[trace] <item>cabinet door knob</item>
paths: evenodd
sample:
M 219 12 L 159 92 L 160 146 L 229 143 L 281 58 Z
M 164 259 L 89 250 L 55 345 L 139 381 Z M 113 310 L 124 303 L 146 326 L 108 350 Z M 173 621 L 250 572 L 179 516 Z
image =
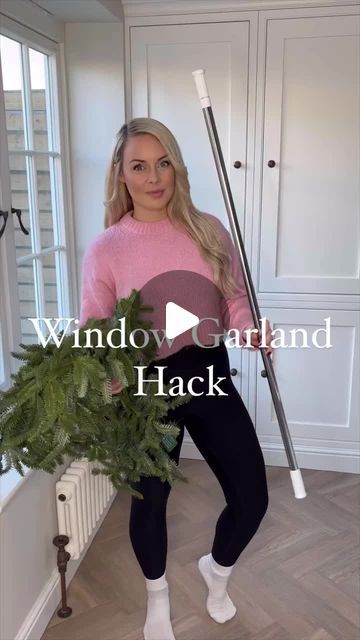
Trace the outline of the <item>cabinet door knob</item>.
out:
M 237 160 L 236 160 L 233 165 L 236 169 L 240 168 L 242 165 L 241 161 Z
M 273 168 L 275 165 L 276 164 L 274 160 L 269 160 L 268 162 L 268 166 L 271 168 Z
M 238 372 L 239 371 L 235 368 L 231 368 L 230 370 L 230 374 L 233 376 L 235 376 Z

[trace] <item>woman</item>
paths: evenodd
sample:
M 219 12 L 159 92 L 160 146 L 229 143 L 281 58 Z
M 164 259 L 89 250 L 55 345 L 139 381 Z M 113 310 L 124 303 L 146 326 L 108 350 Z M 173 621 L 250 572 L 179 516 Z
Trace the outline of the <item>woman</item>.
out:
M 239 329 L 242 346 L 246 344 L 244 330 L 254 327 L 241 270 L 229 233 L 215 215 L 199 211 L 192 202 L 187 172 L 177 141 L 166 126 L 152 118 L 135 118 L 120 128 L 106 178 L 105 230 L 91 245 L 84 256 L 80 326 L 90 317 L 102 318 L 112 315 L 117 298 L 128 297 L 132 288 L 140 289 L 153 277 L 180 269 L 201 275 L 214 283 L 223 294 L 231 328 Z M 177 444 L 170 454 L 178 464 L 185 425 L 195 444 L 220 482 L 227 504 L 218 519 L 211 553 L 199 558 L 198 567 L 208 587 L 207 612 L 217 623 L 224 623 L 235 615 L 236 609 L 227 592 L 227 583 L 236 561 L 257 530 L 268 506 L 268 496 L 264 459 L 250 416 L 231 379 L 227 350 L 223 339 L 216 345 L 201 341 L 205 348 L 191 342 L 187 331 L 174 349 L 159 348 L 157 360 L 150 363 L 147 373 L 155 372 L 155 364 L 165 366 L 164 383 L 168 383 L 173 376 L 182 376 L 185 386 L 191 376 L 204 374 L 212 364 L 215 374 L 222 378 L 223 395 L 196 395 L 186 404 L 169 411 L 166 419 L 176 421 L 180 428 Z M 143 500 L 132 497 L 129 532 L 134 552 L 144 575 L 147 592 L 147 614 L 144 629 L 144 640 L 175 640 L 170 615 L 169 592 L 166 577 L 167 539 L 166 508 L 171 486 L 156 477 L 142 476 L 140 481 L 133 484 L 145 496 Z M 261 338 L 254 330 L 247 346 L 258 350 Z M 271 327 L 266 321 L 266 354 L 271 355 Z M 122 385 L 114 379 L 113 393 L 121 392 Z

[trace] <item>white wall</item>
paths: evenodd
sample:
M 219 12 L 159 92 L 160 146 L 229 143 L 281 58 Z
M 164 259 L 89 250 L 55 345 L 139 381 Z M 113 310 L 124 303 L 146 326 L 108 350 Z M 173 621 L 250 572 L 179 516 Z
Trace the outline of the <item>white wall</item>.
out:
M 43 471 L 34 471 L 17 489 L 1 513 L 0 528 L 0 563 L 1 567 L 0 598 L 0 640 L 18 640 L 25 637 L 37 638 L 42 636 L 34 635 L 27 636 L 31 627 L 38 624 L 37 616 L 49 600 L 58 580 L 56 564 L 56 549 L 51 542 L 57 533 L 55 490 L 55 483 L 69 463 L 68 457 L 65 464 L 59 468 L 55 474 L 51 475 Z M 21 628 L 21 634 L 17 634 Z
M 123 25 L 119 23 L 74 23 L 65 25 L 65 48 L 69 111 L 71 166 L 71 172 L 77 255 L 77 269 L 80 295 L 81 269 L 84 252 L 91 240 L 103 231 L 105 174 L 111 155 L 116 133 L 125 122 L 124 91 L 124 80 Z

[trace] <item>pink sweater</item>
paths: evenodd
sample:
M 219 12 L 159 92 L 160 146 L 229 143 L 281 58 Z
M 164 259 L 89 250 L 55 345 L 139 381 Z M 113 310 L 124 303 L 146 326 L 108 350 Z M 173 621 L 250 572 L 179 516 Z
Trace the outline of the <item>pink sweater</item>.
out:
M 158 330 L 160 345 L 155 359 L 163 358 L 194 342 L 190 329 L 172 339 L 165 339 L 165 301 L 173 301 L 201 318 L 219 318 L 219 326 L 211 320 L 202 320 L 197 328 L 198 340 L 203 344 L 214 344 L 213 335 L 226 332 L 230 327 L 238 329 L 241 337 L 240 344 L 246 345 L 242 332 L 254 324 L 238 257 L 230 234 L 219 219 L 212 214 L 204 213 L 216 227 L 232 258 L 232 273 L 238 285 L 236 295 L 218 301 L 214 292 L 220 292 L 214 284 L 212 268 L 202 256 L 198 247 L 185 231 L 176 228 L 168 218 L 153 222 L 135 221 L 130 210 L 115 224 L 105 230 L 91 243 L 85 253 L 82 270 L 80 328 L 90 318 L 102 319 L 112 315 L 117 300 L 128 297 L 133 288 L 147 292 L 149 299 L 143 298 L 142 303 L 154 305 L 154 313 L 144 313 L 141 318 L 152 321 L 152 327 Z M 145 285 L 161 273 L 163 278 L 153 281 L 164 285 L 165 298 L 157 304 Z M 134 341 L 141 346 L 143 340 L 141 336 Z M 181 270 L 182 274 L 172 273 Z

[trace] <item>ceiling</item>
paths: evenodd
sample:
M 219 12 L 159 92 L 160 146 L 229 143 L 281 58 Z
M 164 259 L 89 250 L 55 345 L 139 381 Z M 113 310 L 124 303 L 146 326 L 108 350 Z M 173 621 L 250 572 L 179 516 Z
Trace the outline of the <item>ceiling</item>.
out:
M 64 23 L 71 22 L 111 22 L 123 20 L 123 10 L 121 0 L 27 0 L 31 3 L 46 11 L 47 14 L 51 14 L 56 20 Z

